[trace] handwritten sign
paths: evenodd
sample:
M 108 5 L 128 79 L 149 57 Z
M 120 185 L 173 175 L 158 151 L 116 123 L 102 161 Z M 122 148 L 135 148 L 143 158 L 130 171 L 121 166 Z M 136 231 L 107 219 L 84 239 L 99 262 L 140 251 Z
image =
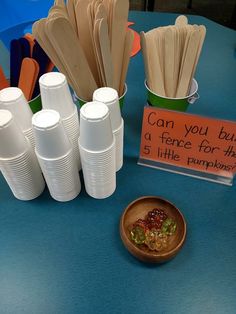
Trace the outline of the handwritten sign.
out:
M 236 123 L 234 122 L 214 119 L 183 113 L 146 106 L 144 109 L 142 129 L 140 153 L 140 158 L 146 160 L 155 161 L 198 171 L 226 177 L 232 177 L 236 172 Z

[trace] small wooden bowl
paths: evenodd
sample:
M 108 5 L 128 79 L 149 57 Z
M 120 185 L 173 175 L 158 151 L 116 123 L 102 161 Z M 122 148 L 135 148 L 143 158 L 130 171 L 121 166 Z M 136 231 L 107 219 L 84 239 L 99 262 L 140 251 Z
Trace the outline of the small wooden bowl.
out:
M 172 204 L 168 201 L 159 197 L 153 196 L 146 196 L 137 199 L 128 205 L 121 217 L 120 224 L 120 235 L 123 242 L 128 251 L 133 255 L 140 260 L 144 262 L 155 263 L 162 263 L 167 261 L 173 258 L 180 250 L 183 245 L 186 235 L 186 223 L 184 218 L 179 209 Z M 130 232 L 135 221 L 140 218 L 144 220 L 148 212 L 155 208 L 159 208 L 163 209 L 168 216 L 176 221 L 177 227 L 175 232 L 169 239 L 169 243 L 167 247 L 160 252 L 148 250 L 150 249 L 146 246 L 142 246 L 140 247 L 131 241 Z

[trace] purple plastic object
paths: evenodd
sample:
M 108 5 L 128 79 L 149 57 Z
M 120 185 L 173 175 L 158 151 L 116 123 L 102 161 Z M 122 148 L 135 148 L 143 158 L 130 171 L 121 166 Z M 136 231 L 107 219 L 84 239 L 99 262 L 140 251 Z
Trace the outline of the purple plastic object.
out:
M 32 98 L 36 97 L 40 92 L 38 78 L 39 80 L 39 77 L 45 73 L 46 73 L 47 68 L 50 60 L 47 55 L 44 51 L 40 46 L 36 40 L 35 39 L 35 44 L 33 50 L 32 57 L 38 62 L 39 66 L 39 73 L 35 88 Z
M 22 59 L 26 57 L 30 57 L 30 45 L 27 39 L 23 37 L 22 36 L 19 40 L 21 46 L 22 54 Z
M 16 39 L 12 39 L 10 43 L 10 85 L 13 87 L 17 87 L 18 85 L 22 60 L 22 51 L 20 42 Z

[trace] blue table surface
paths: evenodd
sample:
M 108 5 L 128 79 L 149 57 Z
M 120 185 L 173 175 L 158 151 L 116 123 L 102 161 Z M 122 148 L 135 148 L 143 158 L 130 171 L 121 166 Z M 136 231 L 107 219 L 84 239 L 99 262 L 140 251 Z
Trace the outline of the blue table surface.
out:
M 24 202 L 16 200 L 2 177 L 0 177 L 0 314 L 26 314 L 115 313 L 154 313 L 189 313 L 236 313 L 236 185 L 231 187 L 166 172 L 137 165 L 139 150 L 143 108 L 146 98 L 146 92 L 144 86 L 144 69 L 141 52 L 131 60 L 127 81 L 128 87 L 123 114 L 125 125 L 124 165 L 117 175 L 117 189 L 111 197 L 103 200 L 95 200 L 88 196 L 83 187 L 81 193 L 75 200 L 65 203 L 56 202 L 50 196 L 47 190 L 38 198 L 32 201 Z M 170 262 L 160 265 L 150 265 L 139 262 L 124 248 L 119 235 L 119 219 L 125 207 L 133 200 L 144 195 L 157 195 L 168 199 L 179 207 L 186 218 L 187 226 L 187 239 L 181 252 Z M 196 78 L 199 84 L 200 99 L 190 108 L 189 112 L 223 119 L 236 120 L 236 75 L 236 32 L 199 16 L 189 16 L 190 24 L 204 24 L 207 29 L 207 35 L 197 71 Z M 131 12 L 129 20 L 135 22 L 134 29 L 147 31 L 155 27 L 174 23 L 176 15 L 155 13 Z M 5 38 L 12 30 L 0 34 Z M 22 26 L 12 29 L 16 33 Z

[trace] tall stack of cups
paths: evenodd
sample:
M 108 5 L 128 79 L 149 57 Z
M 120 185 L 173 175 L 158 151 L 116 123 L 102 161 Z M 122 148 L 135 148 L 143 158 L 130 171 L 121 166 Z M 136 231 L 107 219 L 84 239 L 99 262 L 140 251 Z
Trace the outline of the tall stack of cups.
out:
M 30 200 L 36 198 L 43 192 L 45 185 L 38 162 L 28 139 L 24 135 L 15 120 L 11 112 L 7 110 L 0 110 L 0 168 L 3 175 L 15 197 L 21 200 Z
M 75 159 L 71 143 L 68 138 L 64 127 L 57 111 L 44 109 L 33 115 L 32 121 L 36 146 L 35 151 L 40 165 L 51 195 L 56 201 L 68 201 L 73 199 L 80 193 L 81 185 L 79 175 L 78 165 Z
M 31 121 L 32 117 L 33 114 L 25 97 L 23 93 L 20 88 L 14 87 L 9 87 L 0 91 L 0 109 L 5 109 L 10 111 L 13 115 L 17 124 L 18 124 L 20 128 L 24 134 L 29 140 L 33 148 L 35 147 Z
M 112 131 L 108 107 L 105 104 L 97 102 L 88 102 L 81 107 L 80 114 L 80 133 L 79 144 L 82 167 L 84 177 L 85 187 L 88 194 L 93 197 L 99 199 L 105 198 L 111 195 L 115 191 L 116 185 L 116 173 L 115 150 L 115 140 Z
M 79 124 L 78 113 L 77 108 L 73 102 L 72 98 L 66 78 L 62 73 L 56 72 L 50 72 L 41 76 L 39 80 L 41 96 L 43 109 L 51 109 L 59 112 L 61 118 L 66 131 L 68 137 L 72 144 L 74 154 L 76 160 L 78 164 L 78 168 L 80 171 L 81 167 L 78 144 L 79 132 Z
M 121 116 L 119 101 L 118 94 L 116 90 L 112 88 L 108 87 L 104 87 L 97 89 L 93 94 L 93 100 L 96 101 L 106 104 L 109 109 L 110 116 L 112 129 L 113 133 L 115 137 L 116 145 L 116 171 L 120 170 L 122 168 L 123 164 L 123 148 L 124 126 L 124 122 Z

